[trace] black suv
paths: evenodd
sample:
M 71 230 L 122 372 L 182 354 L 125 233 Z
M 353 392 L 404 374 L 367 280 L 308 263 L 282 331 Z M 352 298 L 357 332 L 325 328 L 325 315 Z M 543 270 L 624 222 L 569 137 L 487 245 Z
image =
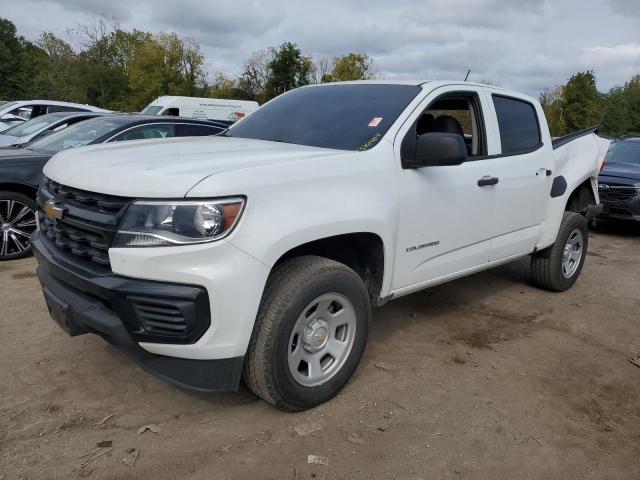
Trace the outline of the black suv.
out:
M 607 219 L 640 221 L 640 137 L 626 137 L 615 141 L 611 144 L 599 176 L 599 194 L 603 208 L 599 218 Z

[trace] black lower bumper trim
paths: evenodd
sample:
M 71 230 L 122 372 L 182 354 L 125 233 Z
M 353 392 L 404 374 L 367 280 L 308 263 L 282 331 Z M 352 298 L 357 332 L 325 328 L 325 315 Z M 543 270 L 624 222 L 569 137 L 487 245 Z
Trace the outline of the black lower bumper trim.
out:
M 124 323 L 122 319 L 105 299 L 106 284 L 114 283 L 116 275 L 101 275 L 92 279 L 86 272 L 74 270 L 73 266 L 57 260 L 36 232 L 32 238 L 33 249 L 39 264 L 37 271 L 50 315 L 62 329 L 72 336 L 90 333 L 97 334 L 123 351 L 146 371 L 165 380 L 185 388 L 201 391 L 233 391 L 238 389 L 242 371 L 243 357 L 211 360 L 188 359 L 151 354 L 140 347 Z M 137 284 L 146 282 L 135 280 Z

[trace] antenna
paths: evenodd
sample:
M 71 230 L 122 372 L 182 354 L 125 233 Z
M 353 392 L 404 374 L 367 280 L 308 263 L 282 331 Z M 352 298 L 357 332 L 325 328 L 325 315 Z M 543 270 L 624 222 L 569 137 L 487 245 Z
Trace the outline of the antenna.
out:
M 470 74 L 471 70 L 472 69 L 468 69 L 468 71 L 465 77 L 464 81 L 466 82 Z

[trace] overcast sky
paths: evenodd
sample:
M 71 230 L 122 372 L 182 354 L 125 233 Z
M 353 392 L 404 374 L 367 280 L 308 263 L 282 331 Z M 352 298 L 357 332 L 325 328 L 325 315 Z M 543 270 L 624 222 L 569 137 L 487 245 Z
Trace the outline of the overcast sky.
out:
M 206 56 L 208 71 L 237 74 L 244 59 L 256 50 L 290 41 L 297 43 L 304 53 L 314 56 L 358 52 L 370 55 L 385 78 L 463 79 L 468 68 L 472 69 L 471 80 L 488 80 L 499 85 L 536 95 L 543 89 L 566 81 L 573 72 L 588 69 L 596 70 L 600 90 L 606 90 L 629 79 L 634 74 L 640 74 L 640 0 L 315 0 L 31 0 L 3 1 L 0 15 L 13 21 L 22 35 L 34 41 L 44 29 L 63 35 L 68 27 L 87 22 L 91 15 L 104 14 L 117 17 L 123 27 L 152 31 L 172 31 L 198 40 Z

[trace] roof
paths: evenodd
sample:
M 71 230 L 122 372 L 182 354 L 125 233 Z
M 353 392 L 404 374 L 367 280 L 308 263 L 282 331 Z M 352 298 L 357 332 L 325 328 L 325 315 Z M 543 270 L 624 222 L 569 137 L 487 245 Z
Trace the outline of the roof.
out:
M 59 101 L 53 100 L 35 99 L 33 100 L 15 100 L 11 102 L 13 102 L 24 105 L 41 104 L 63 106 L 76 107 L 106 111 L 106 110 L 88 104 L 84 104 L 69 102 Z
M 420 86 L 428 83 L 431 84 L 444 85 L 451 84 L 488 87 L 498 89 L 503 89 L 503 88 L 476 82 L 472 82 L 460 80 L 437 80 L 415 79 L 376 79 L 372 80 L 358 80 L 352 81 L 334 82 L 318 84 L 316 85 L 329 85 L 352 84 L 372 84 L 405 85 Z
M 491 85 L 481 83 L 458 80 L 435 80 L 413 79 L 378 79 L 374 80 L 363 80 L 325 83 L 309 85 L 308 87 L 330 86 L 349 85 L 364 85 L 368 84 L 375 85 L 400 85 L 417 86 L 421 87 L 428 85 L 430 89 L 451 85 L 479 87 L 486 88 L 494 91 L 498 91 L 505 95 L 530 101 L 536 102 L 535 99 L 523 93 Z
M 101 115 L 96 118 L 103 118 L 123 124 L 134 124 L 157 123 L 181 123 L 204 124 L 222 128 L 226 128 L 226 126 L 220 124 L 219 122 L 186 117 L 170 116 L 161 116 L 147 115 L 136 113 L 121 113 L 117 114 L 113 114 Z

